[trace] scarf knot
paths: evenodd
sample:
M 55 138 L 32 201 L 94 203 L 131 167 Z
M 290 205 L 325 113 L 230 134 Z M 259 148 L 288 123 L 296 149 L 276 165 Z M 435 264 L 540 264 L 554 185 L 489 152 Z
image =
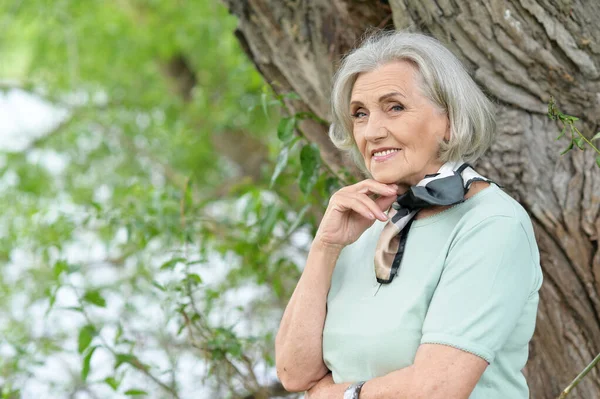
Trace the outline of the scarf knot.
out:
M 411 187 L 404 193 L 398 196 L 388 213 L 388 221 L 381 233 L 375 252 L 375 272 L 378 283 L 389 284 L 398 272 L 406 244 L 407 237 L 414 218 L 421 209 L 437 206 L 449 206 L 464 202 L 464 196 L 474 181 L 483 181 L 492 183 L 492 181 L 480 175 L 468 164 L 461 161 L 444 163 L 438 173 L 427 175 L 416 185 Z

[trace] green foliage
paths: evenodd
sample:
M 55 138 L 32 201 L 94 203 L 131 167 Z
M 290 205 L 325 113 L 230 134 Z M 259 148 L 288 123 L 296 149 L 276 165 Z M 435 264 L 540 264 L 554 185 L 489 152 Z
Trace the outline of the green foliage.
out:
M 85 301 L 100 307 L 106 307 L 106 302 L 99 291 L 95 290 L 91 291 L 89 291 L 84 294 L 83 299 Z
M 98 347 L 94 346 L 87 350 L 85 355 L 83 359 L 83 362 L 81 370 L 81 380 L 85 382 L 87 379 L 90 369 L 90 365 L 92 356 L 97 348 Z
M 81 355 L 88 347 L 92 341 L 93 338 L 96 332 L 94 327 L 91 325 L 85 325 L 80 329 L 78 341 L 78 351 Z
M 0 277 L 0 312 L 5 316 L 0 327 L 0 384 L 3 399 L 27 395 L 33 385 L 47 384 L 48 390 L 62 398 L 86 389 L 100 397 L 122 396 L 183 397 L 185 380 L 201 380 L 208 397 L 240 397 L 262 390 L 269 378 L 256 375 L 256 368 L 273 368 L 275 326 L 298 278 L 306 247 L 329 193 L 347 182 L 322 163 L 317 148 L 306 140 L 300 126 L 307 117 L 324 124 L 313 114 L 288 112 L 283 100 L 299 98 L 296 94 L 273 95 L 242 52 L 233 33 L 236 22 L 219 3 L 206 0 L 187 2 L 151 0 L 88 2 L 74 0 L 56 1 L 0 2 L 0 93 L 16 88 L 63 111 L 64 120 L 18 151 L 0 153 L 0 198 L 4 206 L 0 219 L 0 256 L 3 265 Z M 56 381 L 40 381 L 39 368 L 51 369 L 58 361 L 65 368 Z M 209 373 L 199 376 L 188 364 L 204 364 Z M 255 292 L 238 303 L 234 299 L 248 290 Z
M 140 389 L 131 389 L 126 391 L 123 393 L 127 396 L 136 396 L 145 395 L 149 394 L 147 392 Z
M 583 151 L 586 147 L 586 144 L 599 154 L 596 158 L 596 165 L 600 168 L 600 151 L 592 142 L 600 138 L 600 132 L 596 133 L 591 139 L 587 139 L 579 130 L 575 125 L 579 118 L 562 113 L 558 108 L 553 98 L 552 97 L 548 105 L 548 117 L 553 120 L 559 121 L 563 127 L 560 134 L 555 140 L 558 140 L 565 136 L 566 132 L 568 129 L 570 141 L 569 145 L 559 154 L 564 155 L 576 147 Z

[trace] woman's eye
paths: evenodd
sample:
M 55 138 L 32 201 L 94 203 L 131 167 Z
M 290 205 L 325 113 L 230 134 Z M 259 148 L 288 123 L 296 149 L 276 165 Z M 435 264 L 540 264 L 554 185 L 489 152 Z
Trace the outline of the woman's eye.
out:
M 354 119 L 358 119 L 362 118 L 366 116 L 366 113 L 360 110 L 355 112 L 351 115 Z
M 401 111 L 405 108 L 403 106 L 399 105 L 395 105 L 391 107 L 391 110 L 394 111 Z

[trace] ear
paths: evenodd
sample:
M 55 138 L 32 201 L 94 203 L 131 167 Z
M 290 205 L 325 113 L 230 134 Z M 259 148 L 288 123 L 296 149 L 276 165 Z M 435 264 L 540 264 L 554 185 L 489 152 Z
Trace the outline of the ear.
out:
M 451 137 L 450 121 L 448 117 L 446 120 L 447 121 L 446 126 L 446 128 L 444 136 L 444 142 L 448 143 Z

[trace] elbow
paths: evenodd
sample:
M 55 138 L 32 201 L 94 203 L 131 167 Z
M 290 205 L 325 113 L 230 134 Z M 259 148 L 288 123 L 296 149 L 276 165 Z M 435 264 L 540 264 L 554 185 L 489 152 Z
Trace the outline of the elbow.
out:
M 285 390 L 289 392 L 301 392 L 306 391 L 313 387 L 326 373 L 326 371 L 321 374 L 319 370 L 311 371 L 288 362 L 276 356 L 276 368 L 278 377 Z
M 289 392 L 301 392 L 306 391 L 313 387 L 320 379 L 310 374 L 312 374 L 306 370 L 301 370 L 301 368 L 288 364 L 280 359 L 276 359 L 276 368 L 278 377 L 285 390 Z
M 311 358 L 306 359 L 305 354 L 285 346 L 279 334 L 276 338 L 275 353 L 276 369 L 278 378 L 286 391 L 291 392 L 301 392 L 306 391 L 313 387 L 328 371 L 323 363 Z
M 278 375 L 282 385 L 285 390 L 289 392 L 303 392 L 308 390 L 313 386 L 309 382 L 299 378 L 295 378 L 285 374 L 281 373 L 278 370 Z

